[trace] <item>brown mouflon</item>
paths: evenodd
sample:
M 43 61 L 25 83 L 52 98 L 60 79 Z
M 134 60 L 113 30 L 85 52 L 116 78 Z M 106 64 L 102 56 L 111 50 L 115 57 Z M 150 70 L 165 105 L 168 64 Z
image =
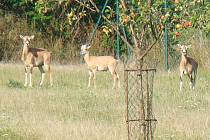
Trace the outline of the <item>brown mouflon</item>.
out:
M 187 49 L 191 47 L 191 45 L 182 45 L 178 44 L 179 49 L 180 47 L 181 54 L 181 56 L 182 54 L 179 68 L 180 72 L 180 91 L 182 90 L 183 82 L 183 76 L 184 74 L 188 75 L 188 76 L 190 80 L 190 88 L 193 89 L 195 88 L 195 85 L 197 73 L 198 63 L 192 58 L 188 56 L 187 55 Z
M 29 86 L 32 87 L 32 72 L 34 67 L 38 67 L 42 75 L 41 76 L 40 86 L 42 85 L 45 77 L 45 72 L 47 72 L 49 73 L 50 83 L 52 87 L 51 64 L 51 53 L 45 49 L 41 48 L 29 48 L 30 40 L 34 39 L 34 35 L 30 36 L 24 36 L 20 35 L 20 37 L 23 41 L 23 48 L 21 60 L 24 62 L 25 68 L 25 82 L 24 86 L 27 86 L 28 82 L 28 72 L 29 74 Z

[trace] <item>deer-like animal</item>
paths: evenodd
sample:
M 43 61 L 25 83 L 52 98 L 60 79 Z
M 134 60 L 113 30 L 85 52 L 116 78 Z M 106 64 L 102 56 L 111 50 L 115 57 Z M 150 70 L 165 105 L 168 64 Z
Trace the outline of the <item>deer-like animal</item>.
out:
M 88 65 L 89 73 L 89 80 L 88 87 L 90 87 L 92 78 L 93 78 L 93 82 L 95 89 L 96 87 L 96 82 L 95 84 L 96 75 L 96 71 L 105 71 L 109 70 L 112 75 L 114 81 L 113 86 L 114 89 L 116 86 L 116 81 L 118 85 L 118 89 L 120 86 L 119 76 L 117 72 L 116 73 L 117 64 L 117 60 L 112 56 L 90 56 L 89 54 L 89 50 L 91 46 L 90 46 L 86 44 L 81 46 L 81 54 L 84 55 L 84 59 L 87 65 Z
M 39 48 L 29 48 L 30 40 L 34 39 L 34 35 L 30 36 L 24 36 L 20 35 L 20 37 L 23 41 L 23 47 L 21 59 L 24 63 L 25 71 L 25 82 L 24 86 L 27 86 L 28 84 L 28 72 L 29 74 L 29 86 L 32 87 L 32 72 L 34 67 L 38 67 L 41 73 L 41 77 L 40 86 L 42 85 L 45 77 L 45 72 L 47 72 L 49 73 L 50 85 L 52 86 L 51 66 L 51 53 L 46 50 L 47 49 Z
M 196 77 L 197 75 L 198 63 L 192 58 L 188 56 L 187 55 L 187 49 L 191 47 L 191 45 L 182 45 L 178 44 L 179 49 L 180 47 L 181 54 L 181 56 L 182 54 L 179 68 L 180 72 L 180 91 L 182 91 L 183 81 L 183 76 L 184 74 L 188 75 L 188 76 L 190 80 L 190 88 L 193 89 L 195 88 Z

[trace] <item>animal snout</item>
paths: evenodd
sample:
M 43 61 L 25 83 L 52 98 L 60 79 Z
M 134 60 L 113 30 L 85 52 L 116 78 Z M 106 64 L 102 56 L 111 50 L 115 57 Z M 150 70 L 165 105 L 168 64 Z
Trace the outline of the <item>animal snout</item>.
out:
M 28 45 L 29 45 L 29 41 L 26 41 L 25 44 Z
M 182 52 L 185 56 L 187 53 L 187 51 L 182 51 Z
M 80 55 L 84 55 L 85 53 L 86 52 L 82 51 L 81 50 Z

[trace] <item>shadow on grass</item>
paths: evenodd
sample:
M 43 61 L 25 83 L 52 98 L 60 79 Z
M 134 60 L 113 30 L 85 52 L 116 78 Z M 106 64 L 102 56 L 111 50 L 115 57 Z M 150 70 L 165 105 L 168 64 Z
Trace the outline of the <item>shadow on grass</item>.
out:
M 0 140 L 25 140 L 29 138 L 35 140 L 41 139 L 40 138 L 38 135 L 32 134 L 21 134 L 12 130 L 13 129 L 7 128 L 0 128 Z
M 19 140 L 24 138 L 18 134 L 14 133 L 12 130 L 8 129 L 0 129 L 0 139 L 5 140 Z
M 10 79 L 7 84 L 8 87 L 11 88 L 22 88 L 20 89 L 24 88 L 24 85 L 18 81 L 11 79 Z
M 12 88 L 26 89 L 27 87 L 29 88 L 34 88 L 34 87 L 38 88 L 47 89 L 58 86 L 58 85 L 51 86 L 49 83 L 47 83 L 41 86 L 39 85 L 33 85 L 33 87 L 29 87 L 27 86 L 26 88 L 23 84 L 23 83 L 20 82 L 12 79 L 8 79 L 10 80 L 7 82 L 7 87 Z

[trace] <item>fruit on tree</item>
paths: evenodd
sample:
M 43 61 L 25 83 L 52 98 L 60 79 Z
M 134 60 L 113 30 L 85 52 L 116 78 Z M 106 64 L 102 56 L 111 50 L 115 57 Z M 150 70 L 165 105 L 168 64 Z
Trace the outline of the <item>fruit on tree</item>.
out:
M 179 2 L 179 0 L 174 0 L 174 3 L 178 4 Z
M 176 27 L 177 29 L 181 29 L 182 27 L 182 25 L 181 24 L 177 24 Z
M 188 27 L 192 27 L 192 22 L 190 20 L 188 23 Z
M 130 17 L 129 16 L 125 16 L 123 20 L 123 21 L 126 25 L 130 20 Z
M 164 28 L 163 24 L 160 24 L 158 29 L 161 30 L 165 29 Z
M 175 34 L 177 37 L 182 35 L 181 34 L 180 32 L 179 32 L 175 32 Z
M 164 19 L 166 17 L 163 15 L 159 18 Z

